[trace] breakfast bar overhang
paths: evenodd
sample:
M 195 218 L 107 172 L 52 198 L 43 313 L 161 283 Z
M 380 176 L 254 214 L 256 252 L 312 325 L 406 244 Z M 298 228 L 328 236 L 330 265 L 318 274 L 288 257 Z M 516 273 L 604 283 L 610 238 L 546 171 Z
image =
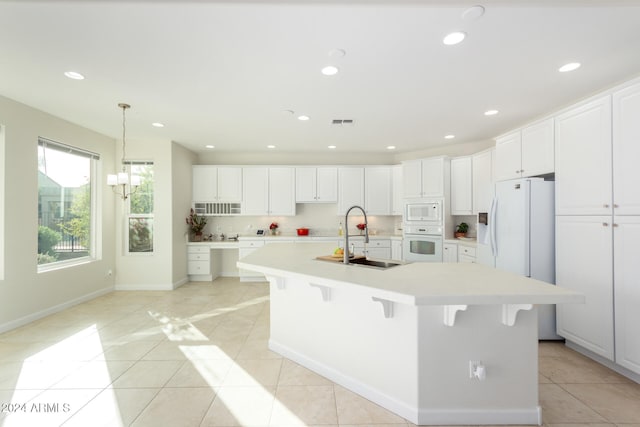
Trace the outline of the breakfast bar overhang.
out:
M 320 261 L 316 257 L 333 253 L 334 245 L 322 243 L 290 243 L 261 248 L 238 262 L 238 267 L 263 273 L 270 283 L 270 349 L 322 375 L 418 425 L 493 424 L 542 424 L 542 415 L 538 400 L 538 341 L 536 304 L 584 303 L 584 296 L 578 293 L 482 265 L 461 263 L 413 263 L 385 269 Z

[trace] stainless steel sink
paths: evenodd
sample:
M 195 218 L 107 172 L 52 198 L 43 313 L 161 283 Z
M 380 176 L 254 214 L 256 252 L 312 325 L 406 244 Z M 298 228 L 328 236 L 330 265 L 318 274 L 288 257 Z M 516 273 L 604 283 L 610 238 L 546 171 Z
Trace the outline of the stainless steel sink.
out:
M 363 258 L 358 258 L 356 259 L 350 260 L 349 264 L 359 265 L 378 268 L 381 269 L 385 269 L 397 266 L 403 264 L 401 263 L 386 261 L 374 260 Z

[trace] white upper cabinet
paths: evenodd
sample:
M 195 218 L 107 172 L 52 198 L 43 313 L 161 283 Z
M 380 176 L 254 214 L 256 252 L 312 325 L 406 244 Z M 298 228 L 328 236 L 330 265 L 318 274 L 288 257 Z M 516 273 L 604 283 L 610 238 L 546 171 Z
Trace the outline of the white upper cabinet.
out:
M 495 169 L 495 175 L 496 181 L 500 181 L 518 178 L 522 177 L 522 156 L 521 133 L 522 132 L 518 131 L 496 139 L 496 145 L 495 158 L 496 162 Z
M 425 159 L 406 161 L 402 163 L 402 173 L 404 198 L 417 198 L 444 197 L 447 185 L 449 172 L 449 160 L 445 157 L 434 157 Z
M 521 136 L 522 177 L 528 177 L 554 173 L 554 119 L 551 118 L 522 129 Z
M 402 165 L 396 165 L 392 167 L 392 215 L 402 215 L 403 209 L 403 186 L 402 169 Z
M 499 138 L 496 140 L 495 167 L 495 179 L 499 181 L 554 173 L 554 119 L 550 118 Z
M 472 158 L 473 195 L 472 199 L 473 205 L 473 215 L 482 212 L 489 212 L 491 202 L 494 196 L 493 163 L 493 158 L 495 149 L 491 149 L 473 155 Z
M 296 202 L 301 203 L 336 203 L 338 198 L 338 176 L 337 167 L 296 167 Z
M 242 202 L 242 215 L 277 215 L 282 216 L 295 215 L 295 168 L 291 167 L 248 167 L 243 169 L 243 188 L 244 198 Z
M 556 161 L 556 215 L 610 215 L 612 211 L 612 157 L 611 96 L 605 96 L 566 112 L 556 117 L 555 129 L 556 133 L 555 155 Z M 636 166 L 631 169 L 620 168 L 627 173 Z
M 472 158 L 468 156 L 451 159 L 451 215 L 469 215 L 473 214 L 473 205 L 472 201 L 473 197 L 472 182 Z
M 391 167 L 385 166 L 378 166 L 374 167 L 365 167 L 365 211 L 371 215 L 390 215 L 392 208 L 392 171 Z
M 194 165 L 192 168 L 192 200 L 195 202 L 230 202 L 239 203 L 242 199 L 242 168 L 236 167 L 227 167 L 204 165 Z
M 640 84 L 636 84 L 613 94 L 613 206 L 615 215 L 640 215 L 640 175 L 638 171 L 640 156 Z
M 338 194 L 338 215 L 344 215 L 351 206 L 357 205 L 364 208 L 365 204 L 364 195 L 364 167 L 340 167 L 338 170 L 338 185 L 339 189 Z

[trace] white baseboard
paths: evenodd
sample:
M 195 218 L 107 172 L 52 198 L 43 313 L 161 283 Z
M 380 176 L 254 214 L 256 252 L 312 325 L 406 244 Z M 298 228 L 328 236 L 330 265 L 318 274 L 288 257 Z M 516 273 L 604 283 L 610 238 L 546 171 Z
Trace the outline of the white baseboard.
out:
M 5 323 L 0 325 L 0 334 L 19 327 L 69 308 L 84 302 L 91 300 L 108 293 L 112 292 L 114 288 L 110 286 L 91 293 L 57 305 L 45 309 L 11 321 Z
M 524 424 L 531 425 L 542 425 L 542 412 L 540 406 L 518 409 L 477 409 L 455 408 L 439 409 L 435 410 L 418 408 L 387 395 L 357 380 L 346 374 L 293 350 L 288 347 L 269 339 L 269 349 L 323 376 L 357 394 L 418 425 L 501 425 L 505 424 L 516 425 Z
M 152 284 L 115 284 L 115 290 L 120 291 L 169 291 L 174 290 L 174 284 L 170 283 L 156 283 Z
M 585 356 L 590 358 L 616 372 L 640 384 L 640 375 L 626 368 L 621 366 L 616 363 L 596 354 L 589 350 L 569 340 L 566 340 L 565 343 L 566 346 L 576 351 Z
M 176 289 L 189 282 L 189 281 L 188 277 L 185 277 L 180 280 L 176 282 L 174 282 L 173 287 L 173 289 Z

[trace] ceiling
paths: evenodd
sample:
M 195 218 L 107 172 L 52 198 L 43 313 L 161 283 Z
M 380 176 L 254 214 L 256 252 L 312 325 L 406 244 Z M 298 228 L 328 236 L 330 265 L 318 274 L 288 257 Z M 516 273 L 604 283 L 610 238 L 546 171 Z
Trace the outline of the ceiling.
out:
M 397 154 L 457 143 L 484 141 L 622 81 L 640 75 L 640 1 L 486 0 L 482 2 L 456 0 L 424 1 L 190 1 L 0 0 L 0 94 L 114 138 L 122 137 L 122 114 L 116 104 L 126 102 L 133 106 L 127 113 L 127 139 L 175 141 L 197 152 L 212 151 L 266 152 L 270 143 L 283 152 L 326 152 L 331 144 L 337 152 L 388 153 L 387 146 L 395 145 Z M 468 37 L 455 47 L 442 44 L 443 37 L 453 30 L 465 31 Z M 482 18 L 463 19 L 464 11 L 478 3 L 486 8 Z M 583 64 L 576 72 L 558 73 L 558 67 L 574 60 Z M 339 67 L 339 74 L 324 76 L 319 70 L 327 65 Z M 85 80 L 70 80 L 62 74 L 70 70 L 84 74 Z M 352 125 L 333 125 L 333 119 L 354 120 Z M 489 117 L 482 114 L 491 108 L 500 113 Z M 309 115 L 309 121 L 297 120 L 298 115 Z M 152 127 L 153 121 L 165 124 L 163 128 Z M 345 52 L 344 56 L 335 55 L 336 48 Z

